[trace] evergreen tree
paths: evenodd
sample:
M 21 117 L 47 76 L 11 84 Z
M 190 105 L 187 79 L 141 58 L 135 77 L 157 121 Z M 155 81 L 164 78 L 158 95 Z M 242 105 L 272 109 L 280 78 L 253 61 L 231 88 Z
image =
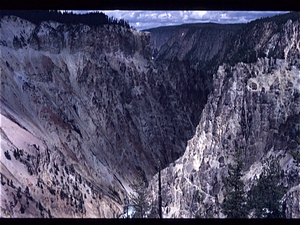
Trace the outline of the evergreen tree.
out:
M 25 208 L 23 204 L 21 204 L 20 211 L 23 215 L 25 212 Z
M 236 160 L 236 165 L 233 165 L 229 164 L 228 167 L 228 177 L 224 178 L 223 179 L 226 189 L 226 194 L 225 199 L 222 205 L 221 205 L 223 213 L 229 218 L 246 218 L 248 214 L 246 202 L 247 202 L 246 194 L 244 190 L 244 184 L 241 178 L 243 174 L 242 175 L 243 164 L 241 160 Z
M 39 200 L 38 205 L 38 207 L 41 212 L 42 210 L 43 212 L 44 208 Z
M 280 184 L 281 179 L 284 175 L 283 171 L 280 166 L 278 160 L 273 156 L 272 156 L 266 160 L 264 164 L 263 170 L 258 180 L 256 185 L 250 190 L 248 203 L 249 201 L 250 208 L 254 210 L 254 217 L 259 218 L 282 218 L 283 216 L 281 199 L 285 193 L 285 189 L 282 184 Z
M 12 15 L 25 19 L 37 25 L 38 25 L 43 21 L 55 21 L 60 23 L 73 24 L 77 24 L 81 23 L 86 24 L 90 26 L 100 26 L 106 24 L 115 24 L 126 28 L 130 28 L 129 23 L 123 19 L 118 21 L 117 19 L 112 17 L 110 18 L 102 12 L 95 12 L 83 14 L 78 14 L 71 12 L 66 12 L 62 13 L 56 10 L 0 10 L 0 18 L 1 18 L 7 15 L 9 16 Z
M 28 186 L 27 186 L 25 190 L 25 193 L 27 197 L 30 197 L 30 194 Z
M 299 168 L 300 166 L 300 151 L 292 151 L 289 153 L 293 156 L 294 162 Z
M 12 188 L 16 188 L 15 187 L 12 180 L 11 179 L 10 185 Z
M 151 202 L 151 207 L 150 205 L 151 209 L 150 212 L 147 218 L 160 218 L 159 215 L 158 206 L 157 208 L 158 203 L 157 200 L 155 200 Z
M 11 160 L 11 157 L 8 151 L 8 150 L 4 152 L 5 157 L 9 160 Z
M 4 185 L 6 184 L 6 181 L 5 183 L 2 173 L 1 176 L 1 184 Z
M 146 214 L 150 209 L 150 205 L 146 198 L 148 194 L 147 188 L 147 184 L 148 184 L 145 177 L 143 177 L 141 173 L 140 173 L 136 181 L 134 182 L 133 187 L 134 192 L 135 190 L 136 195 L 133 195 L 133 194 L 129 197 L 131 197 L 132 204 L 135 208 L 136 211 L 134 215 L 134 218 L 145 218 Z
M 22 198 L 21 191 L 21 187 L 19 187 L 17 192 L 17 196 L 19 199 Z

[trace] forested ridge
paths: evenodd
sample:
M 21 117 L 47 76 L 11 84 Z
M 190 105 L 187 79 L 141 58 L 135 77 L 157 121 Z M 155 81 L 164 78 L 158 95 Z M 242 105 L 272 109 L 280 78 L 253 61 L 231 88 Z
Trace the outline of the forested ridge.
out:
M 93 12 L 85 14 L 76 14 L 72 12 L 66 12 L 62 13 L 61 11 L 55 10 L 48 10 L 50 11 L 44 10 L 0 10 L 0 19 L 4 16 L 16 16 L 27 20 L 37 25 L 44 21 L 53 21 L 61 23 L 72 24 L 78 24 L 82 23 L 91 26 L 99 26 L 107 24 L 114 24 L 119 25 L 123 27 L 130 28 L 129 23 L 123 19 L 119 20 L 113 17 L 109 17 L 101 12 Z

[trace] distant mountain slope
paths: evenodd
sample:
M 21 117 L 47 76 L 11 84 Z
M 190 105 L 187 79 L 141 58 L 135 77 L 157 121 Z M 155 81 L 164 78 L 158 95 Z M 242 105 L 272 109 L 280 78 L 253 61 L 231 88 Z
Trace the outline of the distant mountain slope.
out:
M 264 18 L 253 21 L 246 24 L 216 24 L 212 23 L 196 24 L 185 24 L 178 26 L 160 27 L 147 30 L 151 33 L 151 48 L 152 54 L 157 61 L 167 60 L 171 60 L 175 57 L 181 60 L 189 60 L 192 66 L 196 67 L 205 71 L 210 70 L 216 73 L 217 67 L 224 62 L 234 64 L 238 62 L 255 62 L 257 58 L 266 56 L 276 58 L 283 58 L 281 47 L 282 43 L 278 42 L 279 38 L 273 36 L 285 23 L 287 20 L 296 21 L 299 17 L 300 12 L 293 12 L 276 16 L 269 18 Z M 264 33 L 257 33 L 265 23 L 269 24 Z M 270 44 L 274 45 L 270 50 L 269 46 Z M 263 34 L 268 34 L 263 36 L 264 39 L 261 38 Z
M 209 23 L 203 23 L 201 24 L 186 24 L 178 26 L 162 27 L 146 30 L 151 33 L 151 41 L 152 53 L 157 61 L 168 60 L 172 59 L 176 57 L 180 60 L 190 60 L 192 64 L 202 64 L 212 59 L 222 48 L 226 43 L 225 41 L 231 38 L 243 26 L 239 24 L 228 25 Z

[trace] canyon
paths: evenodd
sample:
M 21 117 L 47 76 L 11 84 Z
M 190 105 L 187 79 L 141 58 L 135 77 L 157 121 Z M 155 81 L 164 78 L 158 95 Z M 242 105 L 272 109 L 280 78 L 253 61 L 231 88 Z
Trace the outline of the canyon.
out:
M 1 59 L 1 217 L 59 217 L 116 218 L 124 213 L 125 199 L 133 192 L 132 185 L 140 174 L 148 181 L 149 202 L 156 202 L 158 190 L 158 160 L 161 164 L 163 212 L 163 218 L 192 218 L 197 215 L 204 218 L 224 218 L 221 208 L 225 193 L 222 177 L 227 176 L 228 164 L 233 163 L 235 154 L 239 149 L 243 149 L 244 173 L 243 179 L 249 191 L 253 185 L 256 177 L 261 173 L 263 160 L 271 155 L 276 156 L 285 174 L 284 185 L 288 189 L 282 200 L 286 203 L 285 215 L 289 218 L 300 218 L 300 176 L 299 169 L 289 152 L 300 150 L 300 61 L 299 12 L 285 15 L 257 20 L 246 24 L 225 25 L 215 24 L 196 24 L 157 28 L 141 31 L 115 24 L 95 26 L 44 21 L 37 24 L 13 15 L 1 17 L 0 37 Z M 195 193 L 201 194 L 201 202 L 195 201 Z

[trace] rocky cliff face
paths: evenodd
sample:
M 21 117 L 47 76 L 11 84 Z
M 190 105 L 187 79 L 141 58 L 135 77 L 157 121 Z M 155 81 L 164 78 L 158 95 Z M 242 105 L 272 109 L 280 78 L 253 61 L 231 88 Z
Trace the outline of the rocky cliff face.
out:
M 224 199 L 225 190 L 222 177 L 227 176 L 228 164 L 233 162 L 236 152 L 242 149 L 242 155 L 245 166 L 243 179 L 248 191 L 255 182 L 255 176 L 259 176 L 262 170 L 262 160 L 272 155 L 276 156 L 280 161 L 280 165 L 284 170 L 285 176 L 284 185 L 289 189 L 281 201 L 286 202 L 285 216 L 289 218 L 300 218 L 299 199 L 299 169 L 293 161 L 290 151 L 299 151 L 300 105 L 299 93 L 300 71 L 300 57 L 299 16 L 297 20 L 288 20 L 273 29 L 275 22 L 271 21 L 265 21 L 255 22 L 246 35 L 243 29 L 244 37 L 248 35 L 252 37 L 253 33 L 260 34 L 259 38 L 252 41 L 252 48 L 240 48 L 246 45 L 247 40 L 236 39 L 232 43 L 239 43 L 232 52 L 238 52 L 242 49 L 246 51 L 244 58 L 261 51 L 265 52 L 265 57 L 261 57 L 251 63 L 234 63 L 234 58 L 231 65 L 225 63 L 219 66 L 218 70 L 213 77 L 213 90 L 209 95 L 207 104 L 202 112 L 200 121 L 193 138 L 189 141 L 184 155 L 162 171 L 162 184 L 163 214 L 164 218 L 175 217 L 194 217 L 198 215 L 205 218 L 214 217 L 224 217 L 220 206 Z M 151 185 L 153 196 L 157 194 L 157 174 L 153 179 Z M 241 32 L 235 36 L 241 38 Z M 281 59 L 276 58 L 281 55 Z
M 160 49 L 168 40 L 172 35 L 174 30 L 174 27 L 172 26 L 167 26 L 165 27 L 161 27 L 145 30 L 146 32 L 150 32 L 151 34 L 150 45 L 151 43 L 151 51 L 153 59 L 156 58 L 157 55 L 160 50 Z
M 193 135 L 209 92 L 206 84 L 211 79 L 199 76 L 199 71 L 190 68 L 190 63 L 175 61 L 163 64 L 155 64 L 150 60 L 150 35 L 146 32 L 139 32 L 116 25 L 106 25 L 99 27 L 92 27 L 85 25 L 67 25 L 54 22 L 46 22 L 36 25 L 14 16 L 1 18 L 1 180 L 1 216 L 8 217 L 115 217 L 123 213 L 123 200 L 131 190 L 130 185 L 140 171 L 148 179 L 155 174 L 158 158 L 165 167 L 184 153 L 187 142 Z
M 210 61 L 218 54 L 224 53 L 224 46 L 227 46 L 236 33 L 242 28 L 242 24 L 228 24 L 224 25 L 211 23 L 202 23 L 200 24 L 186 24 L 178 26 L 163 27 L 150 29 L 148 30 L 151 34 L 151 46 L 153 55 L 157 61 L 170 60 L 174 59 L 175 56 L 180 60 L 189 60 L 194 67 L 202 68 L 209 61 Z

